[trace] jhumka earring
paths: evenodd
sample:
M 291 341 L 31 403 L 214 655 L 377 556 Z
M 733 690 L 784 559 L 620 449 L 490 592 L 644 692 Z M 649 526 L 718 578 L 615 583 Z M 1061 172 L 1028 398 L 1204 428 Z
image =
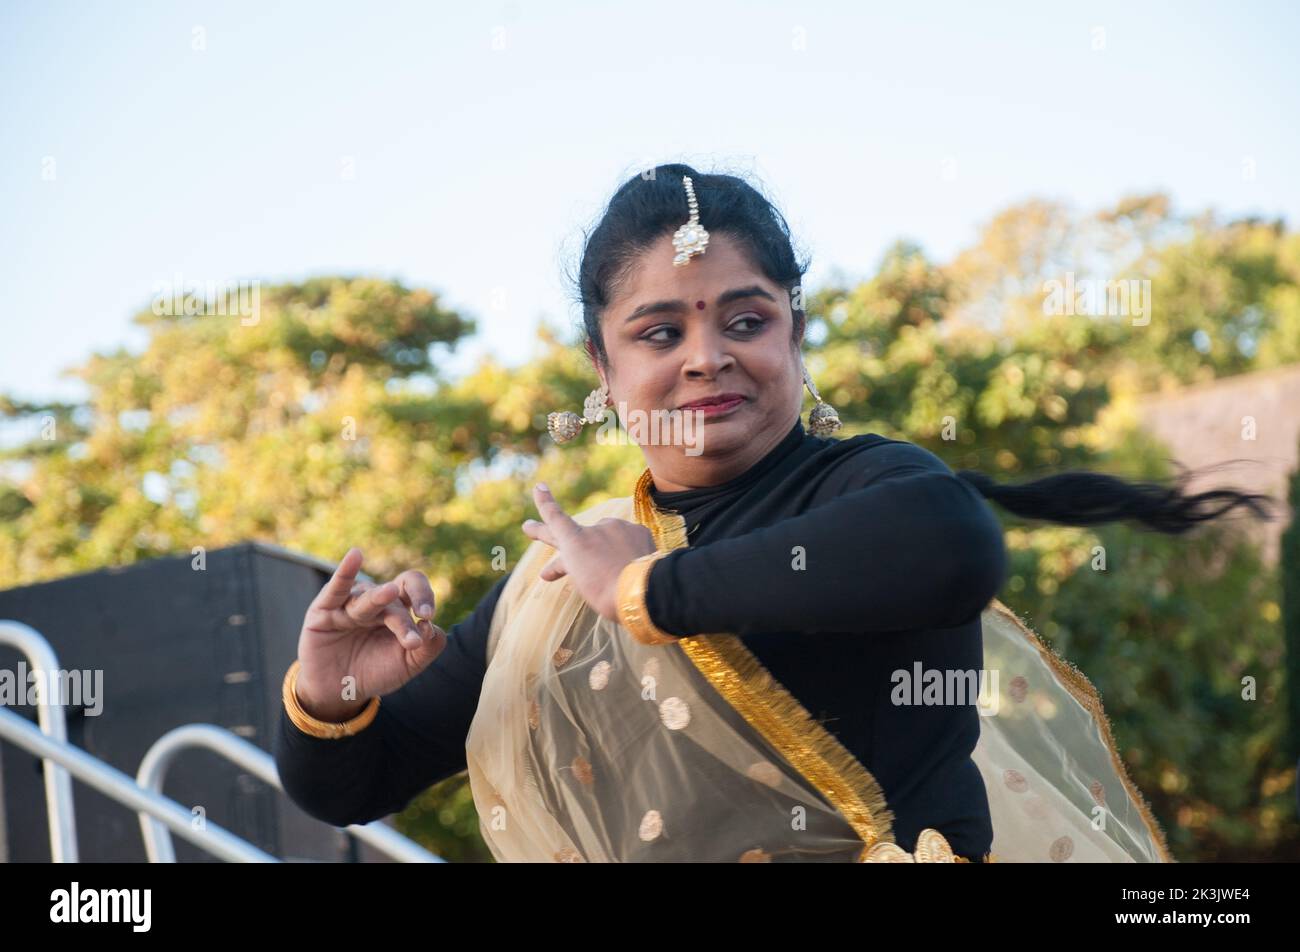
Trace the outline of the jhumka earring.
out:
M 800 361 L 804 382 L 816 402 L 809 415 L 809 432 L 817 436 L 828 436 L 842 426 L 836 410 L 822 400 L 806 368 Z
M 547 419 L 547 430 L 557 444 L 567 443 L 577 436 L 584 425 L 600 423 L 604 419 L 609 401 L 609 390 L 603 382 L 601 387 L 590 392 L 584 403 L 584 412 L 581 417 L 573 411 L 549 412 Z

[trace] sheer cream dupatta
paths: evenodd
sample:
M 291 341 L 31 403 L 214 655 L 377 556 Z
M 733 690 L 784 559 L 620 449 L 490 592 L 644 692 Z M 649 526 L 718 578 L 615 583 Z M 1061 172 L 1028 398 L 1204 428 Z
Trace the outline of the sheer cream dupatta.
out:
M 997 690 L 981 697 L 981 732 L 973 756 L 986 784 L 994 833 L 992 851 L 999 861 L 1172 862 L 1162 831 L 1122 763 L 1097 691 L 1080 671 L 1054 653 L 1002 603 L 995 599 L 981 615 L 985 671 L 996 675 Z
M 498 861 L 854 861 L 865 843 L 891 839 L 888 814 L 876 783 L 846 750 L 797 706 L 781 687 L 752 668 L 737 670 L 728 656 L 693 657 L 685 648 L 732 636 L 695 637 L 673 645 L 643 646 L 622 627 L 595 614 L 565 580 L 542 582 L 537 575 L 555 550 L 533 541 L 503 589 L 491 623 L 486 676 L 466 744 L 468 770 L 483 837 Z M 608 516 L 635 522 L 632 499 L 620 497 L 573 516 L 586 526 Z M 706 676 L 695 662 L 711 666 Z
M 468 772 L 482 835 L 497 861 L 566 862 L 743 862 L 911 860 L 893 844 L 892 818 L 882 791 L 871 774 L 772 677 L 734 634 L 698 635 L 671 645 L 643 646 L 621 626 L 595 615 L 566 579 L 546 583 L 537 576 L 555 550 L 537 541 L 529 546 L 500 596 L 491 624 L 486 675 L 466 744 Z M 998 860 L 1149 859 L 1164 853 L 1159 834 L 1101 731 L 1091 707 L 1075 700 L 1048 660 L 1028 647 L 1013 618 L 995 603 L 985 614 L 985 639 L 1025 680 L 1004 679 L 1016 694 L 994 716 L 984 717 L 976 758 L 989 789 Z M 608 500 L 573 517 L 586 526 L 608 517 L 640 522 L 650 528 L 661 551 L 686 544 L 681 518 L 657 511 L 649 501 L 647 469 L 633 497 Z M 1109 800 L 1102 813 L 1118 812 L 1098 829 L 1092 806 L 1097 795 Z

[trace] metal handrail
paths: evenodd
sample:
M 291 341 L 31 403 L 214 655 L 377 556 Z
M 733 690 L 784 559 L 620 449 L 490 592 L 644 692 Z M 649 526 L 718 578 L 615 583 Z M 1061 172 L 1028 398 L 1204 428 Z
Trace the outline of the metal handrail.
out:
M 195 828 L 192 811 L 161 793 L 166 772 L 177 752 L 187 747 L 203 746 L 234 762 L 283 793 L 273 757 L 234 733 L 214 725 L 190 724 L 169 731 L 150 747 L 135 778 L 68 742 L 63 706 L 44 692 L 45 680 L 37 678 L 38 726 L 0 705 L 0 740 L 7 740 L 42 758 L 52 862 L 78 862 L 72 783 L 73 776 L 139 813 L 147 855 L 151 862 L 175 862 L 172 831 L 221 859 L 237 862 L 280 862 L 278 858 L 261 850 L 218 825 L 207 821 Z M 380 821 L 343 828 L 347 833 L 404 862 L 446 862 Z M 59 672 L 58 658 L 48 640 L 29 626 L 13 620 L 0 620 L 0 644 L 11 645 L 23 653 L 37 671 Z
M 52 862 L 78 862 L 78 853 L 71 779 L 68 771 L 52 758 L 42 761 L 51 855 Z M 46 638 L 26 624 L 12 620 L 0 620 L 0 644 L 12 646 L 21 652 L 31 664 L 34 670 L 52 672 L 59 671 L 57 656 Z M 66 722 L 63 707 L 46 696 L 43 679 L 37 678 L 38 691 L 36 705 L 40 733 L 56 742 L 67 743 Z M 25 719 L 6 711 L 25 724 Z
M 251 845 L 215 823 L 208 823 L 197 829 L 193 827 L 191 812 L 178 803 L 152 791 L 141 788 L 132 777 L 73 745 L 55 740 L 14 712 L 0 706 L 0 737 L 13 742 L 50 762 L 57 762 L 74 776 L 113 799 L 135 810 L 156 816 L 170 828 L 198 846 L 225 860 L 239 862 L 278 862 L 277 858 Z
M 228 759 L 281 792 L 283 787 L 273 758 L 260 748 L 226 729 L 211 724 L 191 724 L 172 729 L 158 739 L 145 755 L 137 774 L 138 785 L 161 794 L 166 772 L 177 754 L 184 749 L 199 747 L 208 749 Z M 446 862 L 378 820 L 367 824 L 353 824 L 342 829 L 377 849 L 403 862 Z M 176 862 L 170 834 L 163 824 L 143 811 L 139 816 L 149 862 Z

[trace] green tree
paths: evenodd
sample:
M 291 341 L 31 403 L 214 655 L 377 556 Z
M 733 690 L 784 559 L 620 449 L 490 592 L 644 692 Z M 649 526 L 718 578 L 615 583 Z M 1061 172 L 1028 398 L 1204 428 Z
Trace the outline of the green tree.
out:
M 1289 479 L 1288 501 L 1293 517 L 1282 537 L 1280 554 L 1282 623 L 1285 634 L 1286 662 L 1287 723 L 1288 727 L 1286 750 L 1289 764 L 1300 760 L 1300 519 L 1293 514 L 1300 514 L 1300 466 Z

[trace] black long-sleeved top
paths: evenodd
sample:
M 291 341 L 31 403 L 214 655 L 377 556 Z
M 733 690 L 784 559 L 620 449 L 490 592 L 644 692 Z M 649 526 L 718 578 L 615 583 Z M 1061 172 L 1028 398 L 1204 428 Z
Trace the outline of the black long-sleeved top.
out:
M 909 851 L 923 827 L 939 828 L 959 855 L 976 859 L 988 851 L 993 836 L 983 781 L 970 756 L 980 731 L 975 707 L 892 704 L 896 671 L 982 669 L 980 614 L 1006 578 L 1006 557 L 1000 525 L 979 493 L 930 452 L 916 445 L 871 434 L 840 440 L 811 436 L 797 420 L 785 438 L 756 465 L 723 485 L 679 492 L 651 491 L 655 504 L 685 517 L 690 547 L 675 551 L 654 564 L 647 589 L 647 608 L 656 626 L 675 635 L 720 632 L 737 633 L 762 664 L 876 777 L 894 814 L 895 840 Z M 486 642 L 493 610 L 507 576 L 498 581 L 468 617 L 448 630 L 449 645 L 422 674 L 383 699 L 375 723 L 354 737 L 327 741 L 300 732 L 283 711 L 274 753 L 285 790 L 307 813 L 336 825 L 364 822 L 398 811 L 427 786 L 466 768 L 464 747 L 486 666 Z

